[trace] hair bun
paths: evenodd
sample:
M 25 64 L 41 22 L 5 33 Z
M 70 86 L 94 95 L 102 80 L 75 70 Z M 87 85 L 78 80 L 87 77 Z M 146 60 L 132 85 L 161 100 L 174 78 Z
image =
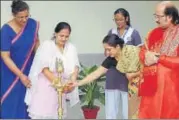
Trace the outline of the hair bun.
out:
M 13 0 L 12 3 L 11 7 L 13 7 L 17 5 L 19 3 L 23 1 L 21 0 Z
M 22 2 L 22 0 L 13 0 L 13 3 Z

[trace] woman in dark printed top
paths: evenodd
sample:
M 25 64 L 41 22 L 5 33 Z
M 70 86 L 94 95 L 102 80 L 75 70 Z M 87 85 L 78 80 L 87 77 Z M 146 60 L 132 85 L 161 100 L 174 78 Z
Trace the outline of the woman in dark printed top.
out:
M 124 111 L 125 114 L 121 117 L 123 119 L 128 118 L 128 88 L 128 80 L 130 80 L 133 78 L 137 77 L 139 74 L 139 72 L 137 71 L 133 73 L 122 73 L 116 70 L 111 72 L 115 72 L 117 73 L 114 73 L 118 75 L 116 79 L 116 75 L 110 76 L 115 80 L 113 83 L 109 83 L 111 84 L 111 86 L 115 86 L 114 85 L 118 87 L 118 89 L 107 89 L 105 90 L 105 94 L 106 98 L 109 98 L 109 100 L 107 99 L 104 100 L 109 103 L 106 103 L 105 107 L 108 107 L 110 110 L 111 113 L 108 114 L 114 115 L 115 114 L 111 112 L 116 112 L 116 115 L 118 112 L 120 104 L 122 105 L 120 106 L 124 106 L 123 109 L 119 109 Z M 105 50 L 106 51 L 110 54 L 109 55 L 102 63 L 97 70 L 92 73 L 82 80 L 81 80 L 78 82 L 73 82 L 73 85 L 71 86 L 81 86 L 91 82 L 95 80 L 102 75 L 107 73 L 110 69 L 115 68 L 116 68 L 117 64 L 121 57 L 120 58 L 121 54 L 119 54 L 123 51 L 124 41 L 123 39 L 114 34 L 112 34 L 106 36 L 103 41 L 103 45 Z M 117 119 L 117 115 L 116 116 L 110 116 Z M 106 83 L 106 84 L 110 84 L 108 83 Z M 108 110 L 107 112 L 109 112 Z M 107 115 L 106 117 L 108 117 Z M 109 92 L 111 93 L 108 93 Z M 117 111 L 114 111 L 115 110 Z
M 106 119 L 117 119 L 118 111 L 122 112 L 119 117 L 119 118 L 124 119 L 128 119 L 128 81 L 125 75 L 124 75 L 118 71 L 117 71 L 115 67 L 113 67 L 109 69 L 106 74 L 106 88 L 105 92 L 106 106 L 105 104 L 106 110 Z M 114 13 L 114 20 L 116 24 L 117 27 L 112 29 L 108 32 L 109 36 L 111 34 L 115 34 L 119 37 L 123 39 L 125 44 L 137 46 L 141 44 L 141 38 L 138 31 L 131 26 L 130 21 L 130 16 L 128 11 L 122 8 L 118 8 Z M 105 51 L 105 55 L 108 56 L 109 56 L 107 51 Z
M 116 118 L 124 119 L 128 119 L 128 80 L 125 74 L 120 72 L 116 69 L 117 61 L 114 57 L 115 56 L 111 56 L 112 49 L 106 48 L 105 44 L 104 43 L 105 53 L 107 57 L 97 71 L 85 78 L 84 82 L 80 82 L 79 85 L 82 85 L 93 80 L 102 74 L 106 74 L 106 78 L 105 97 L 105 107 L 106 119 L 118 119 Z M 137 46 L 141 44 L 141 38 L 137 30 L 131 27 L 130 21 L 130 17 L 129 12 L 122 8 L 118 8 L 114 13 L 114 20 L 116 24 L 117 27 L 110 30 L 108 34 L 110 36 L 116 35 L 118 38 L 116 42 L 122 45 L 124 44 Z M 118 112 L 120 112 L 120 116 L 118 118 Z

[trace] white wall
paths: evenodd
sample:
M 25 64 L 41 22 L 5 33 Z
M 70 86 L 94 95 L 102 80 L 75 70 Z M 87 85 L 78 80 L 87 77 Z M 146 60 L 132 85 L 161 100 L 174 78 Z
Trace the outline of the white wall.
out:
M 69 22 L 72 28 L 72 33 L 70 39 L 77 47 L 79 53 L 102 53 L 103 51 L 101 42 L 103 38 L 111 27 L 115 27 L 113 20 L 113 13 L 117 8 L 121 7 L 125 8 L 130 12 L 132 24 L 141 34 L 143 38 L 151 28 L 152 29 L 155 25 L 154 18 L 153 19 L 154 8 L 157 2 L 158 1 L 27 1 L 30 7 L 31 16 L 39 21 L 40 21 L 40 29 L 39 33 L 41 41 L 46 40 L 51 38 L 53 33 L 54 28 L 59 21 L 65 21 Z M 1 26 L 8 21 L 11 17 L 11 10 L 10 6 L 12 1 L 1 1 Z M 179 2 L 176 1 L 177 6 L 179 7 Z

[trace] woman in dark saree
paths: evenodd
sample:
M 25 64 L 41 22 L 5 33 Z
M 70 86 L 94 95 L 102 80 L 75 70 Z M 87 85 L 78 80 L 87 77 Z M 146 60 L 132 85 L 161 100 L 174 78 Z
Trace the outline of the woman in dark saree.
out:
M 26 119 L 27 117 L 27 108 L 24 102 L 25 93 L 26 91 L 26 86 L 28 89 L 31 85 L 30 81 L 27 76 L 28 76 L 31 65 L 34 55 L 34 51 L 38 46 L 39 42 L 38 37 L 38 30 L 39 26 L 38 22 L 33 19 L 29 18 L 29 6 L 24 2 L 19 0 L 15 0 L 14 2 L 13 0 L 11 7 L 12 7 L 13 19 L 7 23 L 2 26 L 1 31 L 1 57 L 0 61 L 1 65 L 1 118 L 8 119 Z

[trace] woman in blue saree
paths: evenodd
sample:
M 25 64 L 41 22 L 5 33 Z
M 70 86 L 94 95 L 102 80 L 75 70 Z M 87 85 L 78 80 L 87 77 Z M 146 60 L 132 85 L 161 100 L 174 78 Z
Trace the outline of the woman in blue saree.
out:
M 26 91 L 26 86 L 28 89 L 31 85 L 30 81 L 27 76 L 28 76 L 31 65 L 34 55 L 34 50 L 38 47 L 39 43 L 38 36 L 38 30 L 39 26 L 38 22 L 37 22 L 29 17 L 29 6 L 24 2 L 20 0 L 15 0 L 14 2 L 13 0 L 11 7 L 12 7 L 12 11 L 14 18 L 10 21 L 2 26 L 1 31 L 1 56 L 0 60 L 1 66 L 1 96 L 0 94 L 1 100 L 1 118 L 4 119 L 26 119 L 28 114 L 27 113 L 27 108 L 24 99 Z

